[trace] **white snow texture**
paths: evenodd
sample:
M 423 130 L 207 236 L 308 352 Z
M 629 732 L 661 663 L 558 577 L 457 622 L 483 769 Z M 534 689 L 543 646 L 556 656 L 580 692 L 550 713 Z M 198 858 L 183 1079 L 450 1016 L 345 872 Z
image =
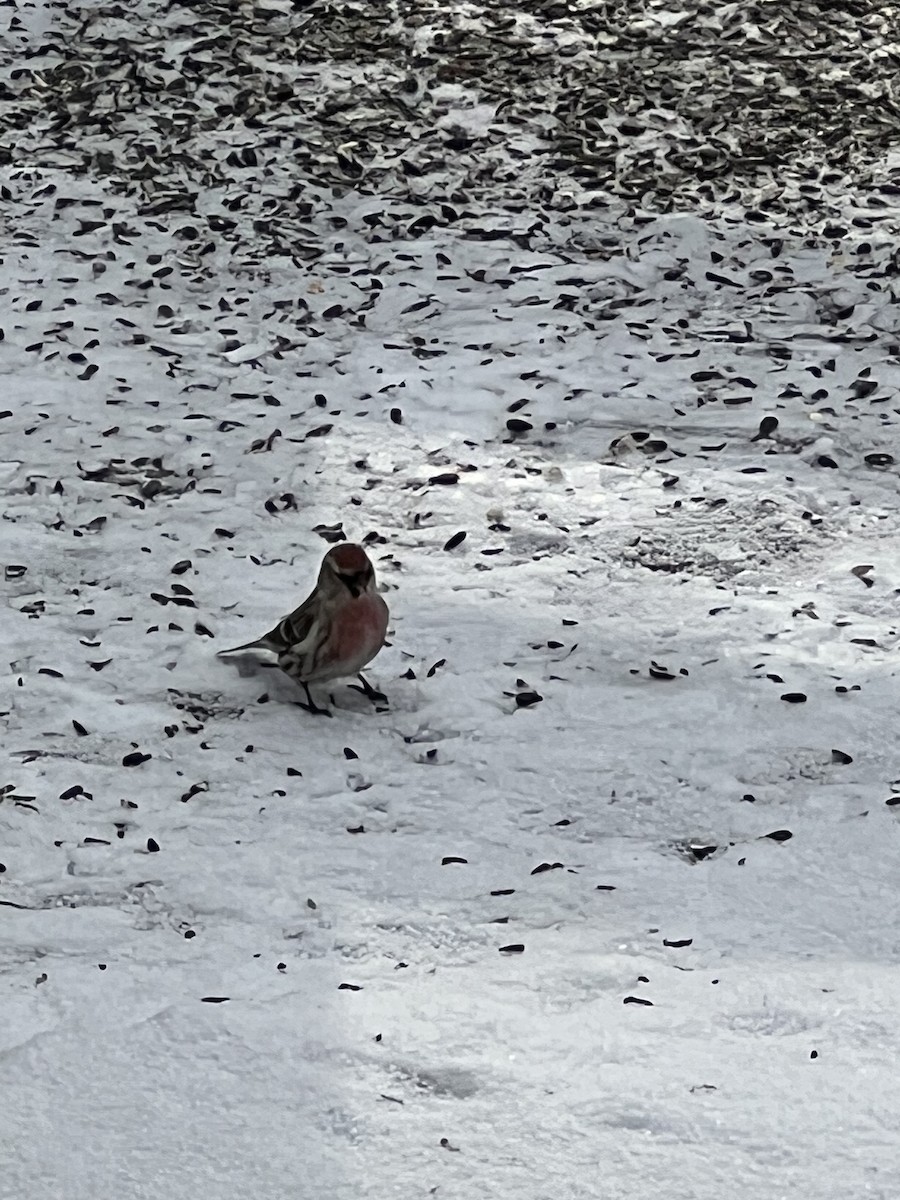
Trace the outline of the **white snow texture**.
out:
M 652 214 L 634 205 L 507 212 L 480 202 L 449 227 L 371 237 L 392 203 L 408 226 L 417 208 L 356 185 L 316 191 L 315 255 L 248 261 L 222 243 L 189 245 L 190 211 L 155 214 L 105 176 L 98 137 L 93 174 L 74 170 L 56 150 L 2 168 L 11 220 L 3 232 L 2 537 L 5 785 L 0 804 L 0 1196 L 25 1200 L 418 1200 L 753 1200 L 894 1198 L 900 1180 L 897 869 L 900 793 L 894 661 L 900 579 L 895 432 L 900 371 L 888 230 L 853 229 L 837 244 L 793 218 L 746 222 L 732 200 Z M 295 708 L 297 686 L 259 660 L 216 660 L 215 651 L 262 633 L 306 594 L 329 543 L 364 540 L 392 612 L 388 644 L 368 671 L 386 705 L 339 683 L 317 693 L 331 720 Z M 230 211 L 198 175 L 197 211 L 223 213 L 252 247 L 269 177 L 252 165 L 238 174 L 258 205 Z M 453 127 L 477 138 L 493 117 L 474 89 L 458 87 Z M 57 17 L 21 7 L 36 39 Z

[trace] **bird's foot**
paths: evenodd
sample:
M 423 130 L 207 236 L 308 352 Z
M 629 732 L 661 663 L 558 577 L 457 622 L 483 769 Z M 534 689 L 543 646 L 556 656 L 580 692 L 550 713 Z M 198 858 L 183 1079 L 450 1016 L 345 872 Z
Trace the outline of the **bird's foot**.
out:
M 307 702 L 295 701 L 295 705 L 306 711 L 312 715 L 320 715 L 330 717 L 334 716 L 330 710 L 315 704 L 313 700 L 308 685 L 302 684 L 307 698 Z
M 293 701 L 294 705 L 305 711 L 311 715 L 317 715 L 329 717 L 333 717 L 333 713 L 328 709 L 313 704 L 309 704 L 299 701 Z
M 360 674 L 358 677 L 362 686 L 354 684 L 349 685 L 353 690 L 357 690 L 363 694 L 374 703 L 381 702 L 387 703 L 388 699 L 386 695 L 375 688 Z

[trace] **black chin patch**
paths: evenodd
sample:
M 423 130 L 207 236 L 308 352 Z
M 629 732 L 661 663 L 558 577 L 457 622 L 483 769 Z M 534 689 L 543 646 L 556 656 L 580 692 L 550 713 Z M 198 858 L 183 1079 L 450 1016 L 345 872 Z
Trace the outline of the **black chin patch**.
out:
M 361 590 L 358 574 L 339 574 L 339 577 L 351 593 L 354 598 L 359 597 Z

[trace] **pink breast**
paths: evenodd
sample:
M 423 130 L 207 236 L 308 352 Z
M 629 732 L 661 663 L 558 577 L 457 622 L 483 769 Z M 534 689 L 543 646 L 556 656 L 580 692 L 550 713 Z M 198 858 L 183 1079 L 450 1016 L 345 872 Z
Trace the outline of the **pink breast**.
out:
M 343 663 L 350 664 L 352 670 L 358 669 L 372 658 L 382 646 L 386 630 L 387 620 L 386 606 L 379 596 L 363 596 L 344 608 L 334 621 L 332 627 L 332 646 L 329 658 L 334 664 Z

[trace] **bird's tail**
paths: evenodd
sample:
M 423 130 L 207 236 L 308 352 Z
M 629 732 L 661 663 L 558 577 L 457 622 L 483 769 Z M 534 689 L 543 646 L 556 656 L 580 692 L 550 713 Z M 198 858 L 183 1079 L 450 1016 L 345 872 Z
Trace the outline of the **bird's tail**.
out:
M 270 648 L 267 636 L 238 646 L 218 651 L 216 656 L 219 657 L 245 650 L 252 649 L 260 649 L 265 650 Z

